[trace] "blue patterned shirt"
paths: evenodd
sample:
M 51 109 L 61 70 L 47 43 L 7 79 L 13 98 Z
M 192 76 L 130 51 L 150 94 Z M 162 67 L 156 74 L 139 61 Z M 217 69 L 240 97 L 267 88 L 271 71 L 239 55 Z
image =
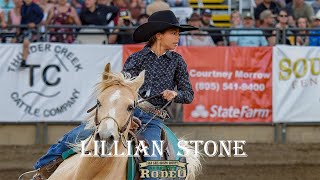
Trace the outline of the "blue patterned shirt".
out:
M 162 92 L 167 89 L 172 90 L 177 86 L 177 92 L 178 94 L 174 100 L 175 102 L 180 103 L 191 103 L 193 99 L 194 95 L 191 84 L 189 79 L 189 75 L 187 70 L 187 66 L 181 55 L 173 51 L 168 51 L 162 55 L 158 58 L 156 54 L 151 51 L 150 47 L 146 46 L 143 49 L 129 56 L 127 60 L 124 65 L 123 71 L 130 73 L 132 77 L 138 76 L 141 71 L 146 70 L 145 79 L 144 83 L 140 89 L 139 94 L 144 98 L 160 94 Z M 156 106 L 163 106 L 167 101 L 161 97 L 158 98 L 150 99 L 149 102 Z

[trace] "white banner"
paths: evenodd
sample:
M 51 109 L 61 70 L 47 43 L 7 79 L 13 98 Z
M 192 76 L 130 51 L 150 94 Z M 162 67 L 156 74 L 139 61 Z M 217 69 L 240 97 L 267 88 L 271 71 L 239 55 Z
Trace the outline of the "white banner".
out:
M 319 78 L 320 72 L 320 47 L 309 47 L 277 46 L 273 48 L 273 122 L 320 122 L 320 82 Z
M 0 49 L 0 81 L 1 85 L 0 94 L 0 115 L 1 113 L 0 121 L 26 122 L 31 121 L 78 121 L 82 120 L 87 116 L 86 110 L 93 106 L 95 102 L 93 95 L 94 86 L 101 80 L 101 75 L 106 63 L 110 62 L 112 66 L 113 71 L 120 72 L 122 68 L 122 46 L 88 45 L 74 45 L 46 43 L 36 43 L 30 45 L 30 54 L 26 62 L 31 66 L 23 69 L 22 70 L 19 66 L 21 60 L 22 44 L 1 44 Z

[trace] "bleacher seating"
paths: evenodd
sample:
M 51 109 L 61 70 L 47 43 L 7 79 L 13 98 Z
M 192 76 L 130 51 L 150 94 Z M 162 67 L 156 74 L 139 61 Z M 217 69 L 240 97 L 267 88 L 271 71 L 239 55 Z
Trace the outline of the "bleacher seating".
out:
M 216 27 L 230 27 L 230 17 L 228 13 L 229 6 L 227 0 L 189 0 L 189 2 L 190 6 L 196 10 L 197 9 L 211 9 L 213 13 L 212 14 L 212 19 Z

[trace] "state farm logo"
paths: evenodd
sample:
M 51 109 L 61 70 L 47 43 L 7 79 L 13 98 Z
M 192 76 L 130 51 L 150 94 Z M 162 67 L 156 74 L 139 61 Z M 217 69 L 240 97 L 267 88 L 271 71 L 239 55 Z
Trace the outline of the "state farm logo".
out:
M 83 67 L 80 60 L 73 51 L 66 46 L 56 44 L 40 43 L 31 45 L 29 51 L 30 54 L 27 61 L 28 67 L 21 69 L 20 64 L 22 57 L 21 53 L 15 55 L 10 62 L 6 72 L 19 73 L 17 89 L 12 90 L 10 97 L 18 109 L 28 115 L 35 117 L 39 117 L 48 118 L 60 115 L 71 109 L 72 106 L 76 103 L 79 98 L 80 92 L 80 88 L 72 83 L 83 69 Z
M 205 109 L 205 106 L 201 105 L 197 105 L 193 111 L 192 110 L 191 116 L 194 118 L 207 118 L 209 116 L 209 112 Z
M 246 105 L 242 105 L 239 107 L 231 106 L 213 105 L 209 107 L 209 112 L 207 109 L 204 105 L 200 104 L 195 106 L 195 108 L 191 113 L 191 117 L 194 118 L 267 118 L 272 115 L 270 114 L 272 113 L 271 109 L 267 108 L 254 108 Z

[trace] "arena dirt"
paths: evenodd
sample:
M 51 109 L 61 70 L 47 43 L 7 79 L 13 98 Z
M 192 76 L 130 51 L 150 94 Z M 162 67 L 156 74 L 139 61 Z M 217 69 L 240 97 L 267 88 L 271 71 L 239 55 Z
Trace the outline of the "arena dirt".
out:
M 246 144 L 244 149 L 248 156 L 247 158 L 205 158 L 202 160 L 203 166 L 203 170 L 202 175 L 196 178 L 200 180 L 320 180 L 320 144 L 250 144 Z M 24 172 L 32 169 L 32 165 L 36 159 L 46 152 L 48 146 L 34 146 L 0 146 L 0 180 L 13 180 L 18 179 L 18 176 Z

